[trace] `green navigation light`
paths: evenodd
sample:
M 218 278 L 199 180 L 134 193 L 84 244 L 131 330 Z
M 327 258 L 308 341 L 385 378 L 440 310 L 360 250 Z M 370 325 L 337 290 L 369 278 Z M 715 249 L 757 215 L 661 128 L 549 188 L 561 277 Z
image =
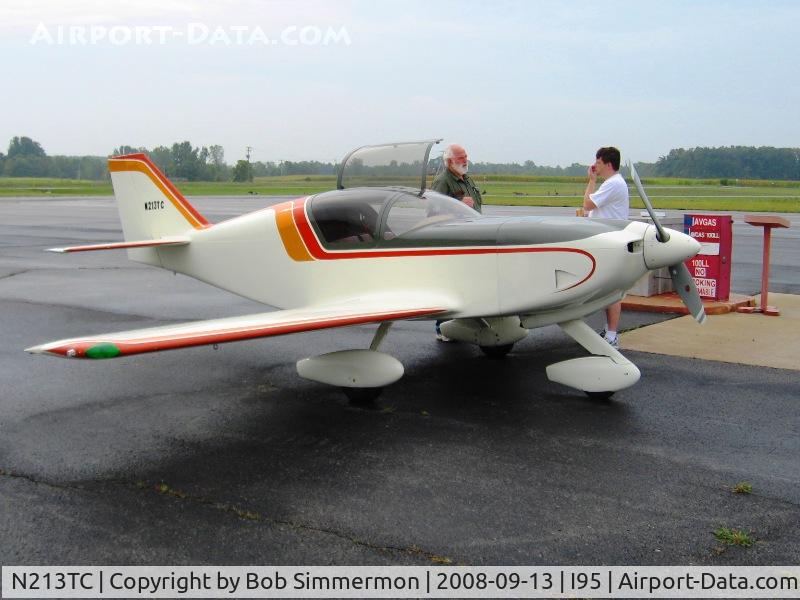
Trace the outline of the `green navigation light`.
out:
M 104 359 L 118 357 L 121 353 L 120 349 L 115 344 L 106 342 L 104 343 L 97 344 L 87 349 L 85 353 L 87 358 L 96 359 Z

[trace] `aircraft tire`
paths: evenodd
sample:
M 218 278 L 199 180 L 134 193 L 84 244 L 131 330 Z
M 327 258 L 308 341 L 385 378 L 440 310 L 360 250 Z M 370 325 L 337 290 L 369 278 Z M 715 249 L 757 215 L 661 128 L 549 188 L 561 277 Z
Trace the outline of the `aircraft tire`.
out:
M 492 358 L 503 358 L 513 349 L 514 343 L 496 346 L 478 346 L 481 350 L 487 357 Z
M 374 402 L 379 397 L 383 390 L 383 387 L 354 388 L 352 387 L 341 387 L 342 391 L 353 405 L 368 405 Z
M 611 391 L 595 392 L 591 392 L 587 391 L 585 392 L 590 399 L 598 401 L 605 401 L 610 400 L 615 392 Z

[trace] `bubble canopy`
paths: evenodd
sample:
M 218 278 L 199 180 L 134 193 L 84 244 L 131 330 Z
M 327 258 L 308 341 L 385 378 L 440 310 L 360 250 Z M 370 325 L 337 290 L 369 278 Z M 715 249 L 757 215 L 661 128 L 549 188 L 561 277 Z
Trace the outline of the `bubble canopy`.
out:
M 349 153 L 342 162 L 338 173 L 337 188 L 342 189 L 358 187 L 378 187 L 399 186 L 418 189 L 420 197 L 424 192 L 426 187 L 427 166 L 432 146 L 442 139 L 434 139 L 423 141 L 364 146 Z

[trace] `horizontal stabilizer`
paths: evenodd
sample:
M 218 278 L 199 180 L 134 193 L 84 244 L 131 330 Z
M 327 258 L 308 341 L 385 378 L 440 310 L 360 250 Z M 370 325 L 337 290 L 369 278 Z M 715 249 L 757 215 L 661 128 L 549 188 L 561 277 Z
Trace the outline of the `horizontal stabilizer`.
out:
M 118 242 L 90 245 L 86 245 L 48 249 L 49 252 L 64 253 L 105 250 L 110 250 L 167 246 L 176 246 L 189 244 L 191 240 L 187 237 L 165 237 L 161 239 Z

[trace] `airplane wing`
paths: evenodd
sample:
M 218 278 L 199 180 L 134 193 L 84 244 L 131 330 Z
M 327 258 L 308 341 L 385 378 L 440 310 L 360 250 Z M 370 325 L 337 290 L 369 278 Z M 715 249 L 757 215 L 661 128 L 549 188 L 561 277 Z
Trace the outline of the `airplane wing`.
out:
M 222 343 L 351 325 L 418 318 L 434 315 L 453 310 L 439 301 L 428 302 L 417 296 L 410 296 L 405 301 L 398 294 L 388 303 L 384 297 L 356 297 L 345 302 L 218 319 L 201 321 L 55 341 L 25 349 L 31 354 L 45 354 L 67 358 L 101 359 L 196 346 Z

